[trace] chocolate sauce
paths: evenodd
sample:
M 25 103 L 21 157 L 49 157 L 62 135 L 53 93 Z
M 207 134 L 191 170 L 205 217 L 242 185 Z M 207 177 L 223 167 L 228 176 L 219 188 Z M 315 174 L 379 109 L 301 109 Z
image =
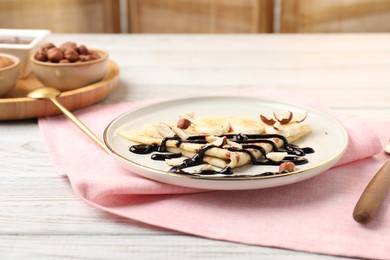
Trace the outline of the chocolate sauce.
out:
M 183 156 L 182 155 L 181 153 L 154 153 L 156 154 L 152 154 L 151 157 L 152 160 L 159 160 L 163 161 L 167 159 L 179 158 Z
M 129 151 L 138 154 L 149 154 L 155 151 L 158 151 L 159 147 L 158 145 L 150 145 L 144 144 L 140 144 L 138 145 L 134 145 L 129 148 Z
M 285 162 L 292 162 L 296 165 L 300 165 L 308 163 L 308 159 L 304 157 L 307 154 L 314 153 L 314 149 L 309 147 L 301 148 L 294 144 L 290 144 L 284 136 L 276 134 L 229 134 L 224 136 L 237 143 L 242 144 L 242 148 L 228 147 L 227 150 L 235 152 L 242 152 L 248 154 L 250 157 L 253 165 L 272 165 L 277 166 Z M 171 168 L 169 172 L 184 174 L 193 176 L 216 175 L 222 175 L 225 177 L 240 177 L 240 175 L 232 175 L 233 171 L 230 167 L 226 167 L 220 170 L 209 170 L 211 169 L 201 170 L 193 173 L 185 172 L 185 168 L 191 167 L 203 164 L 206 151 L 217 146 L 207 144 L 206 140 L 206 136 L 198 135 L 200 136 L 191 136 L 186 140 L 182 140 L 178 137 L 164 138 L 161 145 L 145 145 L 147 144 L 134 145 L 130 147 L 129 151 L 138 154 L 149 154 L 155 152 L 160 152 L 152 154 L 151 159 L 156 160 L 163 160 L 167 159 L 178 158 L 182 156 L 181 154 L 171 153 L 167 152 L 167 143 L 170 139 L 176 141 L 176 147 L 180 147 L 180 144 L 185 143 L 191 143 L 204 144 L 205 146 L 198 150 L 192 158 L 184 159 L 182 163 Z M 263 147 L 254 144 L 262 143 L 271 145 L 273 152 L 286 152 L 290 155 L 285 157 L 282 161 L 276 162 L 266 158 L 266 152 Z M 250 177 L 263 176 L 270 176 L 285 173 L 283 172 L 264 172 Z M 278 148 L 276 144 L 272 139 L 280 139 L 283 143 L 282 147 Z M 259 151 L 262 155 L 262 157 L 258 158 L 253 154 L 253 150 Z
M 201 149 L 191 158 L 185 159 L 182 164 L 175 166 L 173 166 L 170 170 L 170 172 L 180 172 L 185 168 L 186 168 L 199 165 L 203 163 L 203 159 L 206 151 L 217 146 L 211 145 L 210 145 Z

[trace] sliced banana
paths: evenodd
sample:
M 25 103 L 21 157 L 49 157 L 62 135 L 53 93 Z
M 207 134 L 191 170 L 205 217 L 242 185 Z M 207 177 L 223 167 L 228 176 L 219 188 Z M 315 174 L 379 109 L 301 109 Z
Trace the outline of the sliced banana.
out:
M 228 118 L 221 117 L 211 116 L 209 117 L 203 117 L 195 120 L 194 125 L 194 129 L 198 134 L 213 135 L 222 135 L 228 133 L 230 129 L 230 125 L 228 120 L 226 119 Z
M 230 117 L 229 120 L 230 126 L 232 130 L 234 133 L 251 134 L 259 134 L 264 132 L 264 124 L 259 120 L 252 118 L 244 116 L 239 116 L 241 117 L 235 116 L 237 117 Z
M 290 124 L 281 125 L 283 124 L 278 124 L 277 127 L 273 126 L 269 126 L 267 124 L 265 127 L 265 132 L 268 134 L 278 134 L 282 135 L 286 137 L 294 136 L 302 132 L 302 125 L 298 123 L 288 123 Z
M 147 144 L 160 144 L 162 139 L 161 138 L 160 136 L 156 137 L 152 137 L 146 134 L 145 133 L 144 131 L 140 130 L 131 130 L 129 131 L 120 131 L 118 134 L 123 137 L 129 140 L 140 143 Z

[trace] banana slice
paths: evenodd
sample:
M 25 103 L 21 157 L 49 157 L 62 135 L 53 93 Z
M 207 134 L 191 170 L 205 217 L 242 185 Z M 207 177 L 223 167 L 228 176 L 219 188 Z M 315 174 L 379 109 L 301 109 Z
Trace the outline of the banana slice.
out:
M 301 131 L 302 133 L 302 125 L 299 123 L 291 123 L 287 124 L 283 124 L 285 125 L 279 124 L 272 126 L 265 125 L 265 132 L 269 134 L 279 134 L 284 136 L 287 137 L 298 135 Z
M 259 120 L 258 120 L 248 117 L 243 116 L 239 117 L 238 116 L 236 117 L 230 117 L 229 120 L 230 126 L 232 130 L 234 133 L 251 134 L 259 134 L 264 132 L 264 124 Z
M 194 125 L 194 129 L 198 134 L 213 135 L 220 135 L 228 133 L 230 129 L 230 125 L 228 120 L 226 119 L 228 118 L 212 116 L 208 117 L 206 117 L 200 118 L 195 120 Z

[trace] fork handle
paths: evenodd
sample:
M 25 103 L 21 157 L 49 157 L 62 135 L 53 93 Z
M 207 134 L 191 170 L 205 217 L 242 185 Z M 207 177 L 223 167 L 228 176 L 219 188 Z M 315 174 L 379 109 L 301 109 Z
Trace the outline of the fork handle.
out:
M 358 222 L 362 224 L 365 224 L 371 221 L 376 215 L 380 206 L 385 198 L 387 194 L 390 187 L 390 160 L 385 163 L 369 183 L 364 191 L 361 196 L 355 207 L 353 214 L 353 218 Z

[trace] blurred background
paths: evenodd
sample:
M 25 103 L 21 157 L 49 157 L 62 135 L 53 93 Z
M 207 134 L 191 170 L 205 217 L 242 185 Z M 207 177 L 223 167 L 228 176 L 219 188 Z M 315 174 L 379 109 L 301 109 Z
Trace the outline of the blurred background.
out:
M 0 28 L 31 29 L 48 29 L 55 33 L 321 33 L 356 32 L 390 32 L 390 0 L 0 0 Z

